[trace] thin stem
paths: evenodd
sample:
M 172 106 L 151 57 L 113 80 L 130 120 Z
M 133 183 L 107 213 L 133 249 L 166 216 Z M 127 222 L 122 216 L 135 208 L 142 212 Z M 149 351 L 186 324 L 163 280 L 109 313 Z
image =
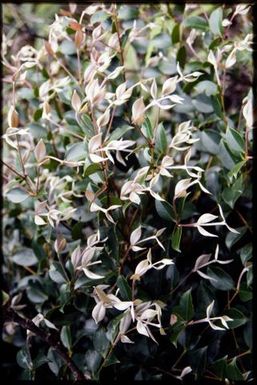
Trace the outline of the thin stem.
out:
M 122 45 L 121 35 L 120 26 L 117 14 L 117 6 L 115 3 L 114 8 L 114 16 L 115 24 L 117 32 L 118 38 L 120 49 L 120 53 L 121 63 L 123 67 L 125 63 L 123 50 Z M 126 82 L 126 77 L 125 66 L 124 68 L 124 73 L 123 71 L 124 79 Z
M 124 265 L 126 261 L 128 256 L 131 249 L 131 247 L 129 246 L 126 251 L 125 254 L 120 263 L 119 271 L 119 275 L 121 273 Z
M 81 66 L 80 53 L 79 49 L 77 49 L 77 56 L 78 68 L 78 72 L 79 84 L 83 83 L 82 82 Z
M 105 137 L 106 138 L 108 137 L 110 130 L 112 126 L 113 121 L 116 108 L 115 106 L 112 111 L 111 118 L 106 132 Z
M 23 180 L 25 180 L 26 179 L 24 175 L 21 174 L 15 169 L 11 166 L 6 163 L 1 159 L 0 160 L 4 166 L 5 166 L 9 169 L 15 174 Z
M 44 330 L 38 327 L 34 324 L 32 320 L 24 318 L 17 314 L 14 310 L 10 308 L 4 309 L 5 320 L 14 322 L 18 324 L 25 330 L 29 330 L 40 338 L 54 349 L 57 353 L 63 360 L 72 373 L 74 377 L 75 381 L 87 381 L 84 375 L 81 371 L 69 356 L 69 354 L 63 346 L 56 335 L 52 335 L 48 333 Z
M 174 369 L 185 354 L 187 351 L 188 350 L 184 349 L 181 354 L 173 365 L 172 368 L 173 369 Z
M 175 291 L 185 282 L 192 273 L 194 271 L 190 271 L 179 283 L 175 288 L 171 290 L 169 294 L 174 294 Z
M 55 53 L 54 57 L 57 61 L 58 63 L 69 76 L 77 83 L 78 83 L 78 81 L 75 77 L 63 63 L 59 59 Z
M 101 365 L 98 371 L 98 375 L 100 373 L 103 367 L 107 361 L 114 349 L 120 338 L 120 334 L 118 334 L 109 351 L 104 359 L 104 360 Z

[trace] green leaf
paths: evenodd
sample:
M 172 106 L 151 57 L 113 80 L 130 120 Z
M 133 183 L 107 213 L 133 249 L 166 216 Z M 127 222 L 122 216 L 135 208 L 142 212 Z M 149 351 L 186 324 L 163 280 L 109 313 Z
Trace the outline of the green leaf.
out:
M 20 203 L 27 199 L 30 196 L 26 191 L 19 187 L 17 187 L 10 190 L 6 193 L 6 196 L 8 200 L 14 203 Z
M 178 63 L 179 62 L 181 68 L 183 69 L 186 63 L 187 57 L 187 53 L 186 49 L 184 45 L 182 45 L 179 49 L 177 53 L 176 59 Z
M 209 24 L 211 32 L 215 35 L 219 35 L 222 36 L 223 31 L 222 22 L 223 16 L 223 12 L 221 7 L 219 7 L 212 12 L 209 19 Z
M 211 371 L 219 377 L 219 378 L 224 379 L 225 372 L 227 365 L 227 356 L 224 357 L 214 362 L 211 366 Z
M 194 106 L 197 110 L 198 111 L 205 114 L 213 112 L 213 109 L 210 97 L 207 97 L 207 96 L 203 94 L 196 97 L 194 101 L 193 99 L 192 102 Z
M 50 267 L 49 274 L 50 278 L 55 282 L 59 284 L 65 283 L 66 282 L 66 278 L 63 272 L 63 270 L 61 264 L 58 262 L 53 262 L 53 263 Z
M 182 233 L 182 227 L 180 227 L 176 226 L 173 231 L 172 236 L 171 234 L 172 247 L 175 251 L 180 252 L 181 252 L 180 248 L 180 244 Z
M 123 316 L 123 313 L 120 314 L 110 321 L 107 327 L 107 329 L 106 336 L 112 344 L 117 336 L 118 332 L 118 327 L 120 322 L 124 315 Z
M 236 359 L 238 358 L 234 357 L 230 364 L 227 365 L 225 372 L 225 377 L 229 379 L 229 380 L 242 381 L 244 380 L 244 378 L 242 374 L 237 366 L 236 361 Z
M 33 119 L 36 121 L 40 120 L 42 116 L 43 112 L 43 110 L 44 109 L 40 108 L 36 110 L 33 116 Z
M 253 252 L 252 244 L 248 243 L 250 244 L 245 245 L 240 251 L 240 255 L 241 261 L 243 265 L 252 258 L 252 250 Z
M 72 340 L 70 326 L 66 326 L 66 325 L 62 327 L 60 335 L 61 340 L 64 346 L 69 350 L 71 350 L 72 344 Z
M 132 20 L 137 18 L 139 10 L 137 9 L 139 8 L 132 7 L 129 5 L 122 5 L 119 7 L 118 14 L 118 18 L 122 20 Z
M 227 175 L 229 179 L 230 182 L 232 182 L 233 178 L 237 178 L 237 176 L 242 167 L 246 164 L 247 161 L 245 160 L 238 162 L 229 172 Z
M 88 115 L 84 113 L 81 115 L 79 115 L 79 117 L 78 122 L 83 132 L 89 137 L 93 136 L 94 134 L 94 128 L 93 123 L 89 115 Z M 74 117 L 75 119 L 75 116 Z
M 63 40 L 59 47 L 61 53 L 63 53 L 65 55 L 72 55 L 76 53 L 76 47 L 73 41 L 65 39 L 66 40 Z
M 86 148 L 86 146 L 84 142 L 78 142 L 80 143 L 76 143 L 70 146 L 66 152 L 65 156 L 65 160 L 70 161 L 78 161 L 84 159 L 85 159 L 87 153 Z
M 124 61 L 125 70 L 138 70 L 140 67 L 139 62 L 135 48 L 130 44 L 126 44 L 124 51 L 126 51 L 125 62 Z
M 42 290 L 42 286 L 37 282 L 33 283 L 32 281 L 29 286 L 26 289 L 27 294 L 29 301 L 30 301 L 35 304 L 43 304 L 47 299 L 48 301 L 49 296 Z
M 211 285 L 215 287 L 216 289 L 226 291 L 230 290 L 234 288 L 234 284 L 233 280 L 229 274 L 227 273 L 222 269 L 218 267 L 214 267 L 210 268 L 208 266 L 207 271 L 207 275 L 216 280 L 217 281 L 212 280 L 210 281 Z
M 2 297 L 2 305 L 7 305 L 5 304 L 9 301 L 10 297 L 9 294 L 8 294 L 4 291 L 2 289 L 1 293 L 2 295 L 1 299 Z
M 198 93 L 204 93 L 208 96 L 214 95 L 218 93 L 218 89 L 217 84 L 213 82 L 208 80 L 203 80 L 205 81 L 200 81 L 200 82 L 196 84 L 195 89 Z
M 203 31 L 207 31 L 208 27 L 208 22 L 203 17 L 197 16 L 193 16 L 186 18 L 183 23 L 185 28 L 191 28 L 198 29 Z
M 132 294 L 131 289 L 127 281 L 124 276 L 119 276 L 117 280 L 117 286 L 120 290 L 120 294 L 123 300 L 126 301 L 130 301 L 132 297 Z
M 218 157 L 225 168 L 229 170 L 233 169 L 233 168 L 237 162 L 236 161 L 233 156 L 230 149 L 223 139 L 221 139 L 219 146 L 219 150 Z
M 92 24 L 99 23 L 100 23 L 108 19 L 109 18 L 109 14 L 107 12 L 103 11 L 97 11 L 92 15 L 90 20 Z
M 46 139 L 47 137 L 47 131 L 46 127 L 44 127 L 37 123 L 32 123 L 28 125 L 29 129 L 29 131 L 32 135 L 33 137 L 38 139 L 39 138 Z
M 243 300 L 241 301 L 246 302 L 252 300 L 253 296 L 253 294 L 252 290 L 249 290 L 247 286 L 247 283 L 246 285 L 243 281 L 243 283 L 241 283 L 240 287 L 239 296 L 240 300 Z
M 23 266 L 30 266 L 34 265 L 38 263 L 38 261 L 35 255 L 33 250 L 29 248 L 23 248 L 23 249 L 19 251 L 12 257 L 12 261 L 18 265 Z
M 108 139 L 107 143 L 111 141 L 120 139 L 125 133 L 134 128 L 132 127 L 134 126 L 127 125 L 123 125 L 123 126 L 115 128 L 111 133 L 109 138 Z
M 60 370 L 63 365 L 63 361 L 62 359 L 56 351 L 52 348 L 51 347 L 48 351 L 47 357 L 49 361 L 48 364 L 49 368 L 57 377 Z
M 233 210 L 235 203 L 240 196 L 242 196 L 243 188 L 243 175 L 241 175 L 235 182 L 233 185 L 233 188 L 229 187 L 224 189 L 222 193 L 222 198 Z
M 33 361 L 33 365 L 34 369 L 36 369 L 43 365 L 44 365 L 44 364 L 49 362 L 49 360 L 46 356 L 41 353 L 39 353 L 35 359 Z
M 85 353 L 85 358 L 87 367 L 92 373 L 96 373 L 101 363 L 102 358 L 101 357 L 101 356 L 97 351 L 93 350 L 87 350 L 86 355 Z
M 229 249 L 235 244 L 243 237 L 247 230 L 247 229 L 244 225 L 243 227 L 237 228 L 238 234 L 230 232 L 227 234 L 225 242 L 228 249 Z
M 191 288 L 188 290 L 181 296 L 179 304 L 179 313 L 178 313 L 184 320 L 188 321 L 192 319 L 194 315 L 194 309 L 193 305 L 191 292 Z
M 172 43 L 175 44 L 179 42 L 181 37 L 181 31 L 180 33 L 181 29 L 180 31 L 181 27 L 181 24 L 177 23 L 174 27 L 172 31 Z
M 107 367 L 113 365 L 117 363 L 121 363 L 120 362 L 116 356 L 115 356 L 113 352 L 112 352 L 110 356 L 107 359 L 104 364 L 104 367 Z
M 84 176 L 85 177 L 86 177 L 102 170 L 101 165 L 97 163 L 93 163 L 95 164 L 91 164 L 88 166 L 85 165 Z
M 230 149 L 234 152 L 244 152 L 244 140 L 238 131 L 228 127 L 226 131 L 225 137 L 224 137 Z
M 211 98 L 212 106 L 215 113 L 219 118 L 223 119 L 223 113 L 222 106 L 221 104 L 219 95 L 215 96 L 216 95 L 212 95 Z
M 167 221 L 171 221 L 176 222 L 173 208 L 171 204 L 165 201 L 163 201 L 155 200 L 155 207 L 158 214 L 161 218 Z
M 96 351 L 104 358 L 105 358 L 108 352 L 110 344 L 110 341 L 107 339 L 105 330 L 102 328 L 98 330 L 97 331 L 93 337 L 93 344 Z
M 229 329 L 233 329 L 245 324 L 248 320 L 242 312 L 235 308 L 232 308 L 225 310 L 224 314 L 228 316 L 234 320 L 228 322 Z
M 169 337 L 172 344 L 177 348 L 178 339 L 185 329 L 185 322 L 183 321 L 178 320 L 172 327 L 171 325 L 170 337 Z
M 202 145 L 206 151 L 207 152 L 214 155 L 218 154 L 219 150 L 219 144 L 220 138 L 219 133 L 213 130 L 205 130 L 198 133 L 200 134 L 201 142 Z
M 159 152 L 163 154 L 167 154 L 166 153 L 168 146 L 167 140 L 167 136 L 166 132 L 162 123 L 160 123 L 157 128 L 156 130 L 155 137 L 155 147 L 157 150 Z
M 141 128 L 142 133 L 149 139 L 152 140 L 154 135 L 153 132 L 153 130 L 150 119 L 147 117 L 146 117 L 144 122 Z
M 27 345 L 23 346 L 21 350 L 18 351 L 16 358 L 18 365 L 23 368 L 26 369 L 32 370 L 33 369 L 33 365 L 29 351 Z

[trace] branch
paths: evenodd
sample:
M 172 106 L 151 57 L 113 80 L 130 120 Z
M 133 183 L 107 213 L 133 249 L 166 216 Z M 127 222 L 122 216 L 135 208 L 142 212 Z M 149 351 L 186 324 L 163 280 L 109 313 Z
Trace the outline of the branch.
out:
M 59 340 L 59 338 L 48 333 L 42 329 L 38 327 L 29 319 L 24 318 L 19 316 L 13 309 L 9 308 L 4 310 L 5 318 L 6 321 L 11 321 L 16 323 L 23 328 L 32 332 L 40 338 L 55 350 L 63 360 L 68 367 L 72 373 L 76 382 L 79 381 L 85 381 L 86 379 L 84 375 L 76 365 L 71 359 L 68 354 L 68 353 Z

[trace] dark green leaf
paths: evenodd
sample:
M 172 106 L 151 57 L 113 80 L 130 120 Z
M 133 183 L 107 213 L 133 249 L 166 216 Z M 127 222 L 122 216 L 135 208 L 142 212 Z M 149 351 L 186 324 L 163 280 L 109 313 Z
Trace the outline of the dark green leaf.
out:
M 149 139 L 152 140 L 153 138 L 153 130 L 150 119 L 147 117 L 146 117 L 144 122 L 141 128 L 142 133 Z
M 173 208 L 171 204 L 165 201 L 163 201 L 155 200 L 155 207 L 158 214 L 161 218 L 167 221 L 171 221 L 176 222 L 175 218 L 174 218 L 175 216 Z
M 172 43 L 175 44 L 179 42 L 180 41 L 180 37 L 181 33 L 180 34 L 181 25 L 177 23 L 174 27 L 172 31 Z
M 233 280 L 229 274 L 227 273 L 222 269 L 218 267 L 214 267 L 210 268 L 208 266 L 207 271 L 207 275 L 216 280 L 211 280 L 210 282 L 216 289 L 221 290 L 227 291 L 232 289 L 234 288 L 234 284 Z
M 181 252 L 180 248 L 180 244 L 182 233 L 182 227 L 180 227 L 176 226 L 173 231 L 171 238 L 172 244 L 172 248 L 178 252 Z
M 21 350 L 19 350 L 16 357 L 18 365 L 23 368 L 26 369 L 32 370 L 33 369 L 33 365 L 29 351 L 27 345 L 23 346 Z
M 197 16 L 193 16 L 186 18 L 184 21 L 184 27 L 189 28 L 200 29 L 198 30 L 206 31 L 208 28 L 208 22 L 203 17 Z
M 30 195 L 23 189 L 21 187 L 17 187 L 10 190 L 6 193 L 6 196 L 8 200 L 14 203 L 20 203 L 27 199 Z
M 209 153 L 214 155 L 218 154 L 219 150 L 219 145 L 220 137 L 218 133 L 216 131 L 212 130 L 205 130 L 200 132 L 201 143 L 205 150 Z
M 231 128 L 227 128 L 226 133 L 224 138 L 229 146 L 230 149 L 234 152 L 243 152 L 244 150 L 244 140 L 238 131 L 235 130 Z
M 111 133 L 109 139 L 108 137 L 108 142 L 115 140 L 117 140 L 121 138 L 125 133 L 132 129 L 133 129 L 133 127 L 129 125 L 123 125 L 123 126 L 115 128 Z
M 37 109 L 34 114 L 33 119 L 36 121 L 40 120 L 42 116 L 43 111 L 41 107 L 40 109 Z
M 53 262 L 53 263 L 50 267 L 49 274 L 50 278 L 55 282 L 61 284 L 66 282 L 66 278 L 63 271 L 61 264 L 58 262 Z
M 105 358 L 108 352 L 110 344 L 110 341 L 107 339 L 105 331 L 103 328 L 101 328 L 94 334 L 93 339 L 93 344 L 96 351 L 104 358 Z
M 168 145 L 167 140 L 167 135 L 165 131 L 164 127 L 162 123 L 160 123 L 157 128 L 156 130 L 155 139 L 155 147 L 159 153 L 166 154 L 167 149 Z
M 120 275 L 117 280 L 117 286 L 120 290 L 120 294 L 123 300 L 126 301 L 130 301 L 132 297 L 132 294 L 131 289 L 127 281 L 124 277 Z
M 99 23 L 103 22 L 104 21 L 109 18 L 109 14 L 107 12 L 103 11 L 99 11 L 95 12 L 91 17 L 91 20 L 90 20 L 92 24 Z
M 214 95 L 218 93 L 218 89 L 217 84 L 211 81 L 207 80 L 203 80 L 196 84 L 195 88 L 198 93 L 204 93 L 208 96 Z
M 114 353 L 111 353 L 111 354 L 107 359 L 104 364 L 104 367 L 107 367 L 113 365 L 117 363 L 121 363 L 120 362 L 116 356 L 115 357 Z
M 245 324 L 247 321 L 248 320 L 242 312 L 235 308 L 232 308 L 228 309 L 223 313 L 233 319 L 233 321 L 229 321 L 228 323 L 229 329 L 233 329 Z
M 87 153 L 86 148 L 86 146 L 84 142 L 78 142 L 80 143 L 76 143 L 69 147 L 67 151 L 66 150 L 65 159 L 68 161 L 78 161 L 86 158 Z
M 87 367 L 92 373 L 96 373 L 101 363 L 102 358 L 101 357 L 101 356 L 97 351 L 93 350 L 87 350 L 86 355 L 85 353 L 85 358 L 87 366 Z
M 180 47 L 177 53 L 176 59 L 178 63 L 179 62 L 181 68 L 183 69 L 186 63 L 187 56 L 187 52 L 185 47 L 184 45 Z
M 237 365 L 236 360 L 236 356 L 231 362 L 231 363 L 227 365 L 225 372 L 225 377 L 229 379 L 229 380 L 242 381 L 244 380 L 244 378 Z
M 192 300 L 191 289 L 190 289 L 185 292 L 182 295 L 179 302 L 179 306 L 177 306 L 173 309 L 174 313 L 181 317 L 186 321 L 188 321 L 192 319 L 194 315 L 194 309 Z
M 72 340 L 70 326 L 63 326 L 61 330 L 60 337 L 63 344 L 66 348 L 70 350 L 72 346 Z
M 30 266 L 35 265 L 38 261 L 32 249 L 28 248 L 24 248 L 15 254 L 12 258 L 13 262 L 21 266 Z
M 215 35 L 219 35 L 221 36 L 223 32 L 222 22 L 223 16 L 223 12 L 221 7 L 219 7 L 212 12 L 209 19 L 209 24 L 211 32 Z

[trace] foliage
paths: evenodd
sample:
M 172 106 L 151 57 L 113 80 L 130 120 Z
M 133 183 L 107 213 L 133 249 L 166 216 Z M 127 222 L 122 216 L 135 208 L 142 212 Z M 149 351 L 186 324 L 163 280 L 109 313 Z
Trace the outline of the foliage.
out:
M 17 348 L 17 363 L 23 370 L 17 376 L 22 379 L 52 378 L 101 380 L 108 375 L 117 380 L 125 377 L 131 380 L 194 379 L 251 380 L 251 310 L 252 288 L 251 243 L 251 168 L 252 120 L 250 7 L 246 5 L 143 4 L 139 5 L 94 4 L 87 6 L 70 4 L 61 9 L 59 5 L 5 4 L 4 9 L 4 30 L 2 50 L 4 69 L 4 107 L 3 161 L 4 181 L 4 297 L 5 320 L 3 340 Z M 17 39 L 24 26 L 31 39 L 30 44 L 18 44 Z M 17 32 L 13 30 L 16 18 L 19 22 Z

